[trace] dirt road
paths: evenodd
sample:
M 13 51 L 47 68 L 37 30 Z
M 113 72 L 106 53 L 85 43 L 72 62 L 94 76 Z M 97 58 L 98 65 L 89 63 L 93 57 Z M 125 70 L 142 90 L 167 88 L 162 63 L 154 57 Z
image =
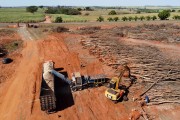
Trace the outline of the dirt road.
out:
M 35 82 L 36 78 L 35 74 L 38 72 L 38 60 L 37 47 L 35 46 L 33 41 L 29 42 L 24 44 L 26 44 L 25 48 L 22 52 L 23 57 L 12 78 L 11 77 L 12 81 L 13 81 L 8 89 L 6 94 L 3 99 L 4 99 L 1 106 L 0 111 L 0 115 L 2 118 L 3 119 L 11 119 L 15 118 L 22 119 L 29 116 L 31 111 L 31 106 L 33 98 L 33 86 Z M 32 50 L 33 48 L 33 52 Z
M 45 16 L 45 21 L 42 23 L 52 23 L 51 18 L 50 16 Z
M 30 34 L 26 29 L 24 25 L 23 27 L 19 28 L 19 33 L 24 41 L 24 48 L 22 52 L 22 58 L 18 67 L 17 67 L 15 72 L 12 77 L 10 81 L 12 81 L 8 88 L 6 93 L 3 99 L 2 104 L 0 108 L 0 115 L 2 118 L 3 119 L 7 119 L 7 120 L 16 118 L 19 119 L 23 119 L 26 117 L 30 116 L 32 103 L 34 94 L 33 91 L 36 80 L 37 79 L 36 76 L 39 70 L 38 65 L 39 67 L 38 52 L 37 46 L 35 43 L 32 38 Z
M 21 26 L 18 30 L 19 35 L 21 36 L 22 40 L 26 40 L 24 41 L 29 40 L 34 40 L 30 33 L 28 32 L 25 24 L 21 25 Z

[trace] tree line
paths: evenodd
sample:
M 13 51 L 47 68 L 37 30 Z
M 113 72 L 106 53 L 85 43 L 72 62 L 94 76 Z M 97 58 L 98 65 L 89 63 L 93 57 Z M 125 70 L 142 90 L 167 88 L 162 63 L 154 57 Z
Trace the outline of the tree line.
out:
M 149 21 L 151 20 L 155 20 L 159 18 L 161 20 L 166 20 L 170 17 L 170 13 L 173 11 L 170 10 L 164 10 L 158 13 L 158 17 L 154 15 L 155 16 L 139 16 L 141 17 L 136 16 L 132 17 L 132 16 L 127 17 L 125 16 L 120 19 L 123 21 L 134 21 L 132 20 L 136 21 L 138 20 L 142 21 L 145 20 Z M 80 11 L 83 9 L 77 8 L 77 9 L 69 7 L 58 6 L 56 7 L 48 7 L 45 11 L 45 13 L 50 14 L 58 14 L 75 15 L 80 15 L 81 13 Z M 38 6 L 40 7 L 34 6 L 30 6 L 26 8 L 27 13 L 28 12 L 32 12 L 31 13 L 37 12 L 38 8 L 44 9 L 43 8 L 43 6 Z M 119 17 L 113 17 L 115 18 L 110 17 L 106 19 L 109 21 L 116 21 L 120 20 Z M 116 11 L 115 10 L 111 10 L 108 14 L 109 15 L 117 15 Z M 63 19 L 61 17 L 57 17 L 55 21 L 56 22 L 63 22 Z M 97 19 L 97 21 L 101 22 L 105 20 L 104 19 L 102 16 L 99 16 Z M 174 18 L 172 19 L 176 20 L 180 20 L 180 16 L 176 15 L 172 17 Z M 90 8 L 91 7 L 87 7 L 83 10 L 90 11 L 94 10 Z
M 127 17 L 125 16 L 120 19 L 123 21 L 133 21 L 134 20 L 135 21 L 140 20 L 141 21 L 145 20 L 150 21 L 151 20 L 155 20 L 159 18 L 161 20 L 167 20 L 170 16 L 170 11 L 168 10 L 164 10 L 158 13 L 158 17 L 154 15 L 155 16 L 142 16 L 138 17 L 136 16 L 132 17 L 132 16 Z M 111 22 L 112 21 L 116 21 L 120 20 L 119 17 L 113 17 L 115 18 L 110 17 L 106 19 Z M 101 22 L 105 20 L 104 19 L 102 16 L 99 16 L 97 19 L 97 21 Z M 172 17 L 174 18 L 172 19 L 176 20 L 180 20 L 180 16 L 176 15 Z M 109 12 L 109 15 L 116 15 L 116 12 L 113 10 Z

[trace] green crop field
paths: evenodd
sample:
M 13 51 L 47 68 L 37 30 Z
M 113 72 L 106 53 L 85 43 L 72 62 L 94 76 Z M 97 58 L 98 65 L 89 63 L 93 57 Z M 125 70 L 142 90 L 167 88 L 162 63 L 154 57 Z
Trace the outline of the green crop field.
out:
M 107 20 L 110 16 L 111 18 L 118 17 L 121 21 L 121 18 L 125 16 L 127 17 L 131 16 L 132 17 L 138 16 L 136 17 L 145 16 L 143 17 L 150 16 L 158 15 L 158 13 L 145 13 L 137 14 L 137 8 L 118 9 L 115 9 L 116 13 L 117 11 L 117 15 L 108 15 L 108 13 L 113 9 L 104 9 L 98 8 L 100 9 L 96 9 L 93 11 L 81 11 L 82 14 L 80 15 L 74 15 L 56 14 L 46 14 L 50 16 L 51 16 L 52 21 L 54 22 L 56 18 L 57 17 L 61 16 L 63 20 L 63 22 L 95 22 L 99 16 L 102 16 L 104 19 L 104 21 L 109 21 Z M 39 22 L 44 21 L 45 14 L 44 11 L 47 8 L 41 9 L 39 7 L 38 11 L 33 14 L 28 12 L 26 12 L 26 8 L 0 8 L 0 23 L 7 23 L 24 22 Z M 174 15 L 179 15 L 180 17 L 180 12 L 172 12 L 170 18 L 171 20 Z
M 39 9 L 38 12 L 37 12 L 33 14 L 25 11 L 27 10 L 24 8 L 0 8 L 0 22 L 6 23 L 6 22 L 10 23 L 13 22 L 11 23 L 18 22 L 39 22 L 44 20 L 44 17 L 43 10 Z
M 55 21 L 56 17 L 57 17 L 61 16 L 64 22 L 86 22 L 84 21 L 92 22 L 96 21 L 99 16 L 102 16 L 106 22 L 107 20 L 108 22 L 107 18 L 112 17 L 112 18 L 116 17 L 120 17 L 118 18 L 120 19 L 125 16 L 127 17 L 131 16 L 133 17 L 138 16 L 136 17 L 145 16 L 143 17 L 150 16 L 158 16 L 158 13 L 146 13 L 136 14 L 136 12 L 135 11 L 126 9 L 122 10 L 116 10 L 117 14 L 118 15 L 108 15 L 108 13 L 112 10 L 110 9 L 97 9 L 94 11 L 81 11 L 82 14 L 80 15 L 72 15 L 56 14 L 50 14 L 48 15 L 52 17 L 52 21 Z M 170 18 L 171 20 L 174 15 L 180 15 L 180 12 L 172 12 Z M 87 13 L 90 15 L 85 15 Z

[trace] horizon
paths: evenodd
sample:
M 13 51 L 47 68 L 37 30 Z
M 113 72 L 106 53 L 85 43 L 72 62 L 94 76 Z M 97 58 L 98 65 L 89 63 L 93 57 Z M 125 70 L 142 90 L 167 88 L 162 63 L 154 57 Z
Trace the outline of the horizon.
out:
M 63 5 L 48 5 L 50 6 L 46 5 L 28 5 L 26 6 L 0 6 L 2 8 L 15 8 L 22 7 L 35 6 L 51 7 L 63 6 L 68 7 L 105 7 L 103 8 L 108 7 L 180 7 L 180 6 L 176 6 L 166 5 L 167 6 L 161 5 L 151 5 L 137 6 L 77 6 Z
M 38 6 L 59 6 L 82 6 L 82 7 L 86 6 L 108 7 L 121 7 L 119 6 L 126 7 L 124 6 L 133 7 L 146 6 L 150 6 L 173 7 L 179 7 L 180 5 L 180 4 L 179 0 L 163 1 L 165 0 L 150 0 L 152 1 L 144 0 L 125 0 L 127 1 L 123 0 L 90 0 L 92 1 L 86 0 L 52 0 L 34 0 L 28 1 L 20 0 L 16 0 L 16 2 L 13 1 L 15 0 L 10 0 L 6 1 L 4 0 L 0 0 L 0 6 L 3 7 L 14 7 L 31 6 L 33 5 Z

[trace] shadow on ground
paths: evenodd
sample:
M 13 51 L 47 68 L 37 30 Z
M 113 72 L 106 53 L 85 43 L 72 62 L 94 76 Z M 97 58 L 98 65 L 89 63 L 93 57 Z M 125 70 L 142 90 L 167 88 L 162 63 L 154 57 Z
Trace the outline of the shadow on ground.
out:
M 74 103 L 74 102 L 72 94 L 70 87 L 70 85 L 66 83 L 59 78 L 55 76 L 55 82 L 54 80 L 55 84 L 55 88 L 56 104 L 56 110 L 59 111 L 63 110 L 75 104 Z M 65 72 L 61 73 L 64 74 L 67 78 L 67 73 Z

